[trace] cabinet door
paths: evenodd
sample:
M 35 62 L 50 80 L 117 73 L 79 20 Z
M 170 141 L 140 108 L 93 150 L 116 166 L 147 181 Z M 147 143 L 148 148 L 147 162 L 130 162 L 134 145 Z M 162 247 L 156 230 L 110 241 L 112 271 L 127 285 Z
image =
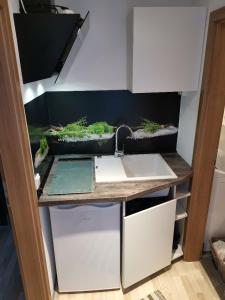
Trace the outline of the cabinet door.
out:
M 206 7 L 138 7 L 133 9 L 133 56 L 132 85 L 132 92 L 159 92 L 182 91 L 192 91 L 197 90 L 199 79 L 202 54 L 206 14 Z
M 176 205 L 176 200 L 172 200 L 165 203 L 134 214 L 123 218 L 123 234 L 122 257 L 122 284 L 124 288 L 126 288 L 132 285 L 171 264 L 173 235 L 174 229 Z

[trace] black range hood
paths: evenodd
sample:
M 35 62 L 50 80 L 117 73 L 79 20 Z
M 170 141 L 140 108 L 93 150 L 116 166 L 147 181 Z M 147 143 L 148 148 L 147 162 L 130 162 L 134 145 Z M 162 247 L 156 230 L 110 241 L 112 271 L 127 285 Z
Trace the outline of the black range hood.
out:
M 85 27 L 85 33 L 86 35 L 88 25 L 84 25 L 89 22 L 89 11 L 84 20 L 81 18 L 80 14 L 56 14 L 46 13 L 24 14 L 14 14 L 14 18 L 21 66 L 23 79 L 23 83 L 27 83 L 48 78 L 57 73 L 58 75 L 60 73 L 69 54 L 80 32 L 82 32 L 82 27 Z

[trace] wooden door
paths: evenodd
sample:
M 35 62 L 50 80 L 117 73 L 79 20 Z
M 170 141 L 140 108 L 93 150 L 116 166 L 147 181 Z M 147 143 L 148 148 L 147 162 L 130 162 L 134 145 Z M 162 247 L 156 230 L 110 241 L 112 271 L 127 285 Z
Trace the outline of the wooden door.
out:
M 200 259 L 202 251 L 210 198 L 212 182 L 217 154 L 225 102 L 225 7 L 211 13 L 210 18 L 208 37 L 201 94 L 198 121 L 196 134 L 194 155 L 193 162 L 193 178 L 191 195 L 188 207 L 188 217 L 186 226 L 186 230 L 184 242 L 184 259 L 187 261 L 194 261 Z
M 35 189 L 32 162 L 23 104 L 18 73 L 9 14 L 7 0 L 0 0 L 0 146 L 1 174 L 5 181 L 9 205 L 9 211 L 17 252 L 24 288 L 26 299 L 35 300 L 46 300 L 50 299 L 50 291 L 47 273 L 38 208 L 37 201 L 37 195 Z

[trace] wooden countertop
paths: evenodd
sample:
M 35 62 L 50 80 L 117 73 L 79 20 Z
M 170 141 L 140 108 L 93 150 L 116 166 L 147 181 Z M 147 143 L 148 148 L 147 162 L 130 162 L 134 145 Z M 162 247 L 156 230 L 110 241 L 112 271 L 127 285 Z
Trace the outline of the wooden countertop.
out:
M 176 153 L 172 153 L 168 154 L 161 154 L 171 168 L 175 173 L 178 177 L 176 179 L 164 180 L 155 180 L 126 182 L 112 183 L 95 183 L 95 189 L 93 193 L 78 194 L 58 195 L 50 196 L 46 194 L 42 194 L 39 199 L 39 206 L 51 206 L 63 204 L 80 204 L 91 203 L 96 202 L 129 201 L 142 196 L 149 193 L 157 191 L 161 189 L 176 185 L 186 180 L 192 176 L 192 170 L 190 166 Z

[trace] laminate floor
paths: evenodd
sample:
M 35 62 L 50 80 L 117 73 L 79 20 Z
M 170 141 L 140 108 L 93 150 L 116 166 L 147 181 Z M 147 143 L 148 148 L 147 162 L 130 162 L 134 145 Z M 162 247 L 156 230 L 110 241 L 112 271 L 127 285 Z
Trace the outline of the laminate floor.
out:
M 154 296 L 154 291 L 158 290 L 162 293 L 166 300 L 214 300 L 223 299 L 218 294 L 207 274 L 207 273 L 201 262 L 194 262 L 188 263 L 181 260 L 180 261 L 173 263 L 169 269 L 165 270 L 145 283 L 136 288 L 124 295 L 121 290 L 115 291 L 90 293 L 70 294 L 56 294 L 55 300 L 142 300 L 148 300 L 152 298 L 147 296 L 150 294 Z M 161 299 L 156 297 L 152 299 Z
M 218 299 L 222 299 L 225 300 L 225 282 L 223 282 L 222 278 L 216 268 L 212 259 L 212 257 L 210 253 L 206 253 L 203 257 L 201 261 L 202 265 L 207 273 L 210 279 L 220 298 Z
M 17 258 L 17 256 L 15 248 L 11 230 L 3 228 L 5 229 L 0 229 L 0 300 L 25 300 L 24 296 L 22 284 L 20 274 Z

